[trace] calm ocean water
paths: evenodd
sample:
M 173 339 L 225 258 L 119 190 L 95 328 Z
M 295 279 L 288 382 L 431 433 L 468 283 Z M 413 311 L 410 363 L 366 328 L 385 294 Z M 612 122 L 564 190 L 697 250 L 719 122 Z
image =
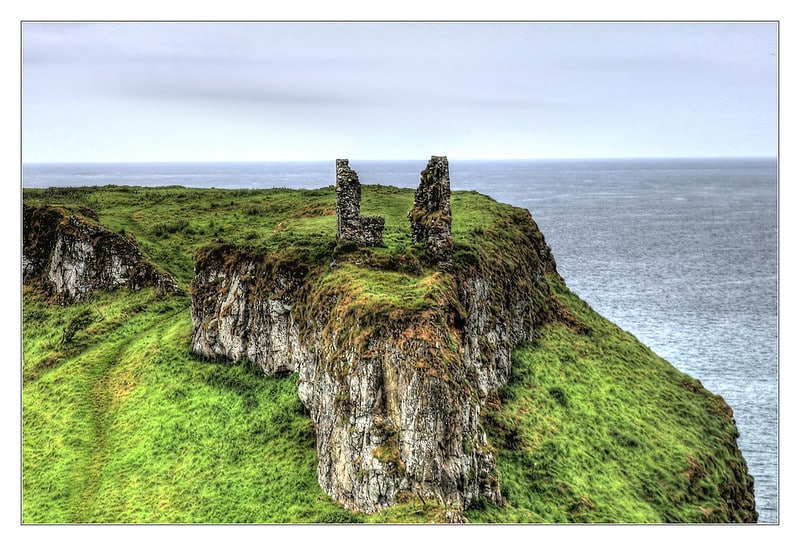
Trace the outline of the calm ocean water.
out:
M 573 290 L 605 316 L 634 335 L 681 370 L 702 381 L 706 388 L 723 396 L 733 409 L 740 433 L 739 444 L 754 478 L 760 523 L 778 523 L 778 185 L 776 160 L 708 160 L 450 161 L 451 186 L 455 190 L 477 190 L 501 201 L 529 209 L 553 250 L 558 269 Z M 334 184 L 333 160 L 325 162 L 279 163 L 131 164 L 70 164 L 24 165 L 23 187 L 103 185 L 172 185 L 225 188 L 316 188 Z M 426 161 L 349 161 L 363 183 L 415 187 Z

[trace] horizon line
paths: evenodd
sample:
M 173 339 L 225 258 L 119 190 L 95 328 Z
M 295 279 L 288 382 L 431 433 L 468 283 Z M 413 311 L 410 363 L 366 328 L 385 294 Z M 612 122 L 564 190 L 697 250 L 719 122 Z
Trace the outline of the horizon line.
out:
M 384 159 L 347 157 L 333 157 L 321 159 L 231 159 L 207 160 L 81 160 L 57 161 L 21 161 L 20 166 L 33 165 L 68 165 L 91 164 L 186 164 L 283 163 L 319 163 L 333 161 L 337 159 L 347 159 L 351 161 L 376 162 L 389 162 L 422 161 L 428 158 L 388 158 Z M 720 155 L 698 156 L 591 156 L 581 157 L 540 157 L 496 158 L 488 157 L 482 158 L 450 156 L 441 154 L 450 161 L 479 161 L 483 162 L 496 161 L 625 161 L 640 160 L 644 161 L 665 160 L 779 160 L 779 154 L 771 155 Z

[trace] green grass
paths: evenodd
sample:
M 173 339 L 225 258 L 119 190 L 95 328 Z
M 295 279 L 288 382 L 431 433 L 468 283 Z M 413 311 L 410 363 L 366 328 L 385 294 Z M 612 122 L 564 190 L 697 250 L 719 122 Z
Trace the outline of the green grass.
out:
M 313 425 L 296 396 L 296 376 L 266 377 L 243 363 L 235 365 L 200 360 L 188 353 L 191 326 L 187 300 L 158 300 L 148 291 L 137 294 L 103 294 L 70 308 L 67 315 L 26 298 L 23 344 L 23 520 L 27 522 L 261 522 L 314 521 L 323 517 L 349 517 L 323 494 L 316 482 L 316 461 Z M 87 310 L 97 318 L 75 336 L 76 343 L 96 337 L 82 349 L 62 344 L 57 333 L 66 322 Z
M 489 509 L 469 512 L 470 517 L 492 521 L 588 522 L 719 522 L 728 519 L 727 506 L 721 492 L 731 480 L 730 467 L 742 464 L 738 452 L 728 447 L 737 434 L 736 427 L 724 418 L 730 410 L 721 398 L 704 390 L 698 381 L 680 372 L 628 334 L 593 312 L 587 305 L 556 282 L 552 282 L 562 303 L 589 331 L 578 332 L 564 324 L 554 323 L 545 327 L 536 343 L 516 351 L 512 381 L 499 392 L 501 402 L 485 415 L 491 443 L 498 449 L 498 463 L 502 489 L 509 506 L 503 510 Z
M 190 297 L 160 297 L 153 291 L 99 293 L 73 306 L 55 306 L 36 287 L 23 289 L 22 357 L 22 515 L 24 523 L 57 522 L 236 522 L 419 523 L 445 520 L 448 507 L 413 500 L 370 516 L 341 510 L 317 485 L 314 426 L 297 397 L 296 376 L 266 377 L 246 364 L 204 361 L 190 353 Z M 540 293 L 554 292 L 571 320 L 544 326 L 536 343 L 516 351 L 512 381 L 485 410 L 483 424 L 495 452 L 506 506 L 496 507 L 477 502 L 465 513 L 471 522 L 616 522 L 715 521 L 723 516 L 721 495 L 743 464 L 738 453 L 730 448 L 737 431 L 727 418 L 728 406 L 573 296 L 555 276 L 541 279 Z M 362 215 L 385 215 L 384 249 L 335 248 L 335 195 L 332 187 L 319 190 L 213 190 L 112 187 L 23 191 L 24 204 L 54 204 L 74 213 L 87 206 L 97 213 L 101 226 L 134 236 L 147 256 L 188 290 L 197 251 L 210 245 L 246 246 L 251 253 L 276 253 L 306 261 L 315 268 L 314 298 L 331 291 L 346 292 L 352 318 L 376 322 L 426 311 L 451 293 L 452 278 L 428 267 L 424 250 L 411 244 L 406 214 L 413 204 L 413 191 L 381 186 L 363 186 Z M 504 267 L 522 239 L 539 244 L 541 234 L 524 226 L 527 213 L 473 192 L 452 193 L 455 269 Z
M 335 199 L 333 188 L 317 190 L 238 190 L 192 189 L 172 187 L 145 188 L 124 186 L 72 188 L 24 189 L 22 201 L 26 204 L 44 204 L 62 207 L 68 211 L 80 214 L 80 207 L 88 207 L 97 214 L 100 224 L 115 232 L 133 234 L 144 253 L 160 266 L 174 275 L 181 286 L 187 288 L 193 276 L 193 256 L 197 250 L 215 242 L 283 250 L 289 245 L 315 250 L 322 246 L 320 253 L 330 255 L 336 230 Z

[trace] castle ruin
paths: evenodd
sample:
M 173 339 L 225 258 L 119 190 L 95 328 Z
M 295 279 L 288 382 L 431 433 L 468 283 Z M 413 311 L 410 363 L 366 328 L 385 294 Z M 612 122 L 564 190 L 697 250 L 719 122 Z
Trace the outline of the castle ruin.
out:
M 415 193 L 414 204 L 408 215 L 411 225 L 411 235 L 412 243 L 425 245 L 433 261 L 439 269 L 448 270 L 452 267 L 453 243 L 451 233 L 452 217 L 450 203 L 450 184 L 448 159 L 444 156 L 432 156 L 426 167 L 421 173 L 420 183 Z M 357 173 L 349 167 L 348 159 L 336 159 L 336 176 L 337 242 L 352 242 L 359 246 L 384 246 L 382 236 L 385 220 L 382 216 L 363 217 L 360 212 L 361 188 Z
M 453 243 L 451 235 L 452 218 L 450 204 L 450 185 L 448 159 L 444 156 L 432 156 L 426 167 L 421 173 L 420 186 L 416 189 L 414 204 L 408 215 L 411 225 L 412 242 L 425 244 L 440 269 L 449 269 L 452 265 Z
M 352 242 L 359 246 L 384 246 L 382 236 L 385 220 L 382 216 L 363 217 L 360 213 L 361 188 L 357 173 L 349 167 L 348 159 L 336 159 L 336 181 L 335 185 L 337 217 L 337 242 Z

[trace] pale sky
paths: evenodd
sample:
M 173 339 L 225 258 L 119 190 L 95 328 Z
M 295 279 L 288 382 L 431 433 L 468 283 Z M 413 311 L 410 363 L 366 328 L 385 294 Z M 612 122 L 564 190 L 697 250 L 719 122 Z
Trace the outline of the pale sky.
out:
M 24 162 L 141 161 L 245 161 L 359 159 L 422 159 L 441 154 L 460 159 L 637 157 L 695 157 L 776 156 L 778 144 L 778 23 L 397 23 L 31 23 L 22 24 L 22 158 Z

